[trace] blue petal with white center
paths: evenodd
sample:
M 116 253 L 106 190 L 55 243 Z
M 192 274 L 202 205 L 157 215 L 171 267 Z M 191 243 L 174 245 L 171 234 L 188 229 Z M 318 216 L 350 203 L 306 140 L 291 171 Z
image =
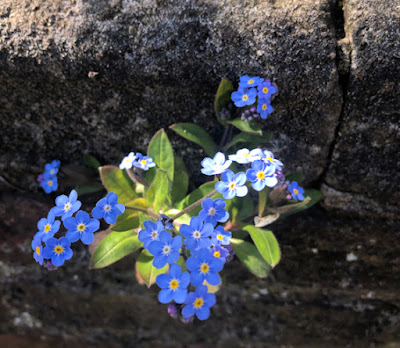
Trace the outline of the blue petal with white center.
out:
M 208 157 L 204 158 L 202 162 L 201 163 L 203 167 L 201 170 L 202 173 L 206 175 L 215 175 L 220 174 L 227 170 L 233 161 L 229 160 L 225 160 L 225 155 L 221 152 L 217 152 L 213 159 L 212 159 Z
M 252 163 L 252 168 L 247 170 L 246 174 L 247 178 L 251 183 L 252 187 L 257 191 L 263 190 L 265 186 L 269 187 L 273 187 L 278 183 L 277 179 L 274 175 L 275 171 L 275 167 L 268 164 L 264 164 L 261 160 L 257 160 Z
M 66 195 L 61 195 L 57 197 L 55 201 L 56 205 L 56 206 L 51 209 L 55 216 L 61 216 L 61 220 L 64 221 L 67 217 L 71 217 L 73 214 L 79 210 L 81 206 L 81 202 L 77 200 L 78 195 L 76 191 L 72 190 L 68 198 Z
M 103 218 L 108 224 L 115 224 L 117 220 L 117 216 L 122 214 L 125 210 L 125 206 L 118 202 L 118 195 L 113 192 L 109 192 L 105 198 L 101 199 L 96 203 L 96 207 L 92 211 L 92 216 L 97 219 Z
M 229 218 L 229 213 L 225 209 L 226 203 L 223 199 L 219 199 L 213 200 L 212 198 L 208 198 L 202 202 L 201 205 L 203 209 L 200 211 L 198 217 L 202 219 L 206 223 L 210 223 L 215 227 L 218 222 L 226 222 Z
M 248 188 L 245 185 L 246 179 L 246 175 L 243 171 L 236 174 L 232 170 L 228 170 L 222 174 L 222 181 L 216 182 L 215 188 L 218 192 L 222 193 L 224 199 L 231 199 L 236 196 L 241 197 L 245 196 L 248 192 Z
M 172 238 L 171 234 L 166 231 L 162 231 L 159 236 L 159 240 L 151 241 L 148 246 L 148 250 L 154 257 L 152 264 L 155 268 L 160 269 L 168 263 L 169 264 L 174 263 L 178 260 L 180 255 L 179 251 L 182 246 L 182 236 L 177 236 Z

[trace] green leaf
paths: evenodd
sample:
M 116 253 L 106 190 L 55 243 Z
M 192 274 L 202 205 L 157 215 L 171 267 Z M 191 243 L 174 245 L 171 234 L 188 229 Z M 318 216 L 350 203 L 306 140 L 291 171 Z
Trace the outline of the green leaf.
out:
M 95 250 L 91 258 L 89 267 L 93 269 L 97 269 L 105 267 L 119 260 L 125 256 L 129 254 L 142 247 L 143 243 L 138 240 L 138 234 L 134 231 L 127 231 L 125 232 L 112 232 L 103 239 Z
M 149 216 L 145 213 L 141 213 L 143 212 L 139 213 L 139 216 L 141 229 L 145 229 L 144 225 L 143 223 L 148 220 L 153 221 L 154 223 L 154 219 L 150 218 L 150 216 Z
M 202 185 L 192 192 L 181 201 L 176 206 L 177 209 L 182 210 L 203 197 L 215 190 L 215 184 L 218 180 L 213 180 L 215 181 L 208 182 Z M 197 215 L 200 211 L 201 209 L 201 205 L 188 212 L 187 214 L 191 216 Z
M 136 262 L 136 276 L 140 284 L 146 284 L 150 288 L 155 282 L 157 275 L 169 272 L 168 271 L 168 265 L 167 265 L 160 269 L 155 268 L 152 263 L 154 256 L 149 253 L 146 249 L 143 249 L 138 258 Z
M 227 205 L 226 208 L 230 215 L 230 219 L 233 223 L 241 221 L 253 215 L 254 213 L 254 204 L 252 199 L 247 195 L 243 197 L 235 197 L 230 200 L 226 200 Z M 222 198 L 222 196 L 218 198 Z
M 77 190 L 78 196 L 79 196 L 92 193 L 102 191 L 100 190 L 104 190 L 104 186 L 99 183 L 92 183 L 94 184 L 86 185 L 77 185 L 75 188 L 76 192 Z
M 272 133 L 268 132 L 263 132 L 263 135 L 252 134 L 248 133 L 241 132 L 234 137 L 233 138 L 229 143 L 224 146 L 223 150 L 225 151 L 235 145 L 239 143 L 248 143 L 254 146 L 258 146 L 259 144 L 267 142 L 273 139 L 273 137 Z
M 116 193 L 118 196 L 118 202 L 122 203 L 126 203 L 133 200 L 138 197 L 137 193 L 135 191 L 135 185 L 126 173 L 115 166 L 111 166 L 107 165 L 107 166 L 100 167 L 100 176 L 103 184 L 107 191 Z
M 303 179 L 303 175 L 300 173 L 291 173 L 293 174 L 289 174 L 285 176 L 285 180 L 291 181 L 289 182 L 295 181 L 300 184 Z
M 277 241 L 274 235 L 271 231 L 261 229 L 250 225 L 248 225 L 242 228 L 247 231 L 248 231 L 250 235 L 258 250 L 264 259 L 273 267 L 274 267 L 279 263 L 280 259 L 280 249 Z
M 225 107 L 226 107 L 231 100 L 231 95 L 234 91 L 234 88 L 232 82 L 225 78 L 223 78 L 220 83 L 217 91 L 214 103 L 214 107 L 217 118 L 220 123 L 225 126 L 227 125 L 227 121 L 223 120 L 221 117 L 220 111 Z
M 254 245 L 248 242 L 239 239 L 231 238 L 230 240 L 232 248 L 234 249 L 236 254 L 245 266 L 249 269 L 251 273 L 261 278 L 267 277 L 271 269 L 270 265 L 268 264 L 260 254 Z
M 280 214 L 281 217 L 286 217 L 304 210 L 309 208 L 318 202 L 322 197 L 322 192 L 318 190 L 312 189 L 305 189 L 304 195 L 305 199 L 305 201 L 308 200 L 307 204 L 302 205 L 301 203 L 303 202 L 300 202 L 299 206 L 287 212 Z
M 268 196 L 269 187 L 265 187 L 263 190 L 259 191 L 259 202 L 258 215 L 261 216 L 262 216 L 267 202 Z
M 93 156 L 89 154 L 85 154 L 83 160 L 84 158 L 84 161 L 87 166 L 92 169 L 97 173 L 98 173 L 99 169 L 101 166 L 100 162 Z
M 180 157 L 175 156 L 174 171 L 175 171 L 174 176 L 174 180 L 172 184 L 172 190 L 171 195 L 173 203 L 178 202 L 186 196 L 188 188 L 189 180 L 187 172 L 185 165 L 183 161 Z
M 244 132 L 252 134 L 257 134 L 262 135 L 262 132 L 258 125 L 256 121 L 252 121 L 248 122 L 244 121 L 239 118 L 227 122 L 231 124 L 234 126 Z
M 147 200 L 149 205 L 153 206 L 154 212 L 158 213 L 164 201 L 168 195 L 169 189 L 169 185 L 168 174 L 164 169 L 158 168 L 154 179 L 152 183 L 149 188 L 147 195 Z
M 172 181 L 174 177 L 174 156 L 172 147 L 166 134 L 164 130 L 160 129 L 153 137 L 149 145 L 148 150 L 148 156 L 152 158 L 157 165 L 157 167 L 163 169 L 168 172 L 168 178 Z
M 218 148 L 211 136 L 201 127 L 195 124 L 191 123 L 177 123 L 179 124 L 174 124 L 169 127 L 183 137 L 201 146 L 205 151 L 207 155 L 213 157 L 217 151 Z
M 132 230 L 137 228 L 140 224 L 140 222 L 138 214 L 136 211 L 130 209 L 126 209 L 124 213 L 118 216 L 117 217 L 117 222 L 113 225 L 111 227 L 112 231 L 121 232 Z

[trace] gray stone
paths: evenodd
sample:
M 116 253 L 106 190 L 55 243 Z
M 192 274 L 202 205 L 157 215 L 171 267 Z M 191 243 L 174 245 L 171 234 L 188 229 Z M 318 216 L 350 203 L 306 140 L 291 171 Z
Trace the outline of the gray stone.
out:
M 326 179 L 326 183 L 334 189 L 333 191 L 325 190 L 327 195 L 334 191 L 333 197 L 327 197 L 325 204 L 331 206 L 336 201 L 337 191 L 341 191 L 344 196 L 354 193 L 364 196 L 371 204 L 359 208 L 367 212 L 373 204 L 382 214 L 393 214 L 393 209 L 387 212 L 383 211 L 387 205 L 399 206 L 400 196 L 400 163 L 399 159 L 400 143 L 400 100 L 399 96 L 400 64 L 400 8 L 397 0 L 377 1 L 349 0 L 344 2 L 346 40 L 350 47 L 350 67 L 348 83 L 344 101 L 344 108 L 338 135 Z M 346 210 L 346 204 L 339 207 Z
M 325 167 L 341 108 L 341 94 L 335 60 L 336 41 L 332 15 L 333 0 L 277 1 L 230 0 L 180 1 L 87 0 L 83 1 L 27 0 L 15 1 L 7 0 L 0 3 L 0 126 L 3 132 L 0 144 L 0 174 L 6 182 L 23 189 L 36 190 L 35 176 L 41 172 L 45 163 L 58 157 L 63 164 L 81 161 L 82 153 L 91 152 L 104 163 L 117 164 L 128 151 L 144 151 L 152 134 L 160 128 L 181 121 L 194 122 L 206 127 L 217 140 L 221 134 L 213 110 L 213 98 L 221 78 L 227 77 L 236 82 L 242 74 L 253 74 L 272 79 L 278 86 L 280 94 L 273 102 L 275 111 L 263 124 L 263 128 L 273 131 L 276 140 L 268 145 L 286 165 L 286 172 L 301 171 L 308 182 L 317 179 Z M 203 152 L 170 134 L 179 154 L 192 161 L 188 166 L 193 174 L 198 172 Z

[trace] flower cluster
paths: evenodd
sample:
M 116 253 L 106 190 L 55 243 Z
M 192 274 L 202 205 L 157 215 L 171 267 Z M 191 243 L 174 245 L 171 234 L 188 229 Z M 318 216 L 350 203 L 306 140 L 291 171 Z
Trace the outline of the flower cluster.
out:
M 227 161 L 223 153 L 219 152 L 215 155 L 213 159 L 207 157 L 201 163 L 203 167 L 200 172 L 207 175 L 221 175 L 222 180 L 217 182 L 215 186 L 216 190 L 222 194 L 225 199 L 231 199 L 236 196 L 243 197 L 247 195 L 248 189 L 245 182 L 249 181 L 254 190 L 261 191 L 266 187 L 272 188 L 284 182 L 284 176 L 282 172 L 283 163 L 274 157 L 272 152 L 258 148 L 251 150 L 245 148 L 238 150 L 235 155 L 230 155 Z M 291 194 L 287 199 L 304 200 L 304 190 L 294 181 L 287 187 Z M 232 162 L 236 162 L 243 165 L 247 168 L 246 172 L 241 172 L 235 173 L 229 169 Z
M 154 163 L 152 158 L 147 156 L 143 156 L 141 153 L 137 153 L 131 152 L 128 156 L 124 157 L 122 161 L 119 166 L 120 170 L 126 169 L 130 169 L 133 167 L 139 168 L 146 171 L 150 168 L 154 167 L 156 164 Z
M 44 191 L 48 194 L 52 192 L 57 190 L 58 186 L 57 178 L 57 174 L 59 170 L 60 165 L 60 161 L 58 160 L 53 160 L 52 162 L 45 165 L 45 169 L 44 173 L 40 174 L 37 179 Z
M 271 105 L 271 96 L 277 92 L 276 86 L 272 85 L 270 81 L 259 77 L 251 77 L 246 75 L 239 78 L 240 80 L 238 90 L 232 93 L 231 98 L 234 103 L 237 107 L 243 107 L 253 105 L 257 102 L 257 108 L 251 108 L 249 112 L 242 114 L 242 119 L 247 121 L 251 120 L 259 115 L 263 119 L 267 118 L 268 114 L 272 113 L 273 109 Z M 249 115 L 251 111 L 252 115 Z M 254 112 L 257 111 L 257 114 Z
M 229 213 L 225 210 L 226 204 L 224 200 L 207 198 L 201 203 L 202 209 L 198 216 L 192 217 L 189 224 L 181 224 L 179 236 L 166 230 L 172 227 L 164 224 L 162 220 L 144 222 L 144 229 L 139 232 L 139 239 L 143 245 L 154 256 L 153 266 L 159 269 L 168 264 L 170 269 L 167 274 L 157 275 L 156 282 L 161 289 L 159 296 L 159 301 L 166 304 L 173 301 L 178 305 L 167 310 L 177 316 L 177 309 L 182 307 L 182 315 L 185 321 L 196 315 L 199 320 L 206 320 L 210 314 L 210 309 L 216 302 L 214 294 L 209 292 L 207 285 L 217 286 L 221 283 L 219 274 L 230 255 L 229 245 L 232 232 L 225 231 L 222 225 L 216 225 L 228 221 Z M 177 262 L 182 255 L 186 270 L 182 271 L 181 267 Z
M 72 190 L 69 196 L 63 195 L 57 197 L 55 201 L 56 206 L 51 208 L 46 218 L 40 219 L 37 225 L 38 231 L 35 235 L 31 244 L 34 254 L 34 258 L 40 265 L 44 265 L 50 269 L 63 265 L 65 261 L 70 259 L 73 254 L 71 247 L 71 243 L 81 240 L 83 244 L 90 245 L 94 240 L 94 232 L 98 230 L 100 226 L 99 219 L 103 218 L 108 223 L 115 223 L 117 215 L 122 214 L 125 210 L 124 205 L 118 203 L 118 196 L 112 192 L 108 193 L 106 197 L 100 200 L 92 211 L 92 219 L 87 212 L 80 210 L 81 202 L 77 200 L 78 196 L 76 191 Z M 67 231 L 64 236 L 57 239 L 53 236 L 60 230 L 61 222 Z M 55 218 L 60 217 L 61 221 Z

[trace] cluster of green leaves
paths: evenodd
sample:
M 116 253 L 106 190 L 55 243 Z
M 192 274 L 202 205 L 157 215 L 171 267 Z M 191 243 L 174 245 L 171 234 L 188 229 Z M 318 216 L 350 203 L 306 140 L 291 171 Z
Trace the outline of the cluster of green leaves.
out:
M 99 244 L 91 257 L 90 268 L 103 268 L 117 261 L 127 255 L 133 253 L 136 259 L 136 273 L 138 281 L 150 286 L 154 283 L 156 275 L 167 272 L 167 268 L 159 270 L 152 266 L 153 256 L 142 248 L 142 244 L 138 239 L 138 230 L 143 227 L 143 221 L 150 220 L 155 221 L 160 211 L 171 217 L 188 207 L 195 202 L 214 191 L 217 179 L 204 183 L 188 194 L 189 178 L 183 159 L 175 155 L 166 132 L 162 129 L 153 136 L 148 148 L 147 155 L 152 157 L 157 166 L 145 172 L 142 178 L 130 171 L 123 171 L 113 166 L 103 166 L 99 168 L 102 183 L 107 191 L 118 193 L 119 202 L 125 204 L 127 209 L 124 214 L 118 216 L 116 224 L 110 226 L 110 232 Z M 249 194 L 242 198 L 237 197 L 227 202 L 227 209 L 230 215 L 229 224 L 233 234 L 231 244 L 239 260 L 254 274 L 259 277 L 266 277 L 272 268 L 278 264 L 281 256 L 278 242 L 272 232 L 261 228 L 278 219 L 306 209 L 317 202 L 321 196 L 317 190 L 305 190 L 306 201 L 299 203 L 288 202 L 283 196 L 282 188 L 268 193 L 267 189 L 259 195 L 258 213 L 253 224 L 253 219 L 257 212 L 257 208 Z M 238 118 L 230 120 L 222 120 L 220 111 L 226 106 L 234 89 L 230 81 L 223 79 L 218 89 L 215 101 L 215 111 L 219 122 L 224 126 L 235 127 L 237 133 L 223 144 L 217 145 L 211 135 L 204 129 L 198 125 L 190 123 L 181 123 L 170 125 L 171 129 L 182 137 L 195 143 L 202 147 L 208 156 L 213 157 L 220 148 L 225 152 L 235 153 L 237 146 L 254 148 L 271 139 L 271 134 L 262 132 L 256 122 L 245 122 Z M 201 206 L 197 206 L 174 221 L 176 233 L 179 233 L 179 224 L 189 223 L 191 217 L 199 213 Z M 222 198 L 222 194 L 216 193 L 212 199 Z M 301 178 L 295 177 L 300 182 Z M 183 267 L 185 262 L 180 262 Z M 236 170 L 233 165 L 231 169 Z

